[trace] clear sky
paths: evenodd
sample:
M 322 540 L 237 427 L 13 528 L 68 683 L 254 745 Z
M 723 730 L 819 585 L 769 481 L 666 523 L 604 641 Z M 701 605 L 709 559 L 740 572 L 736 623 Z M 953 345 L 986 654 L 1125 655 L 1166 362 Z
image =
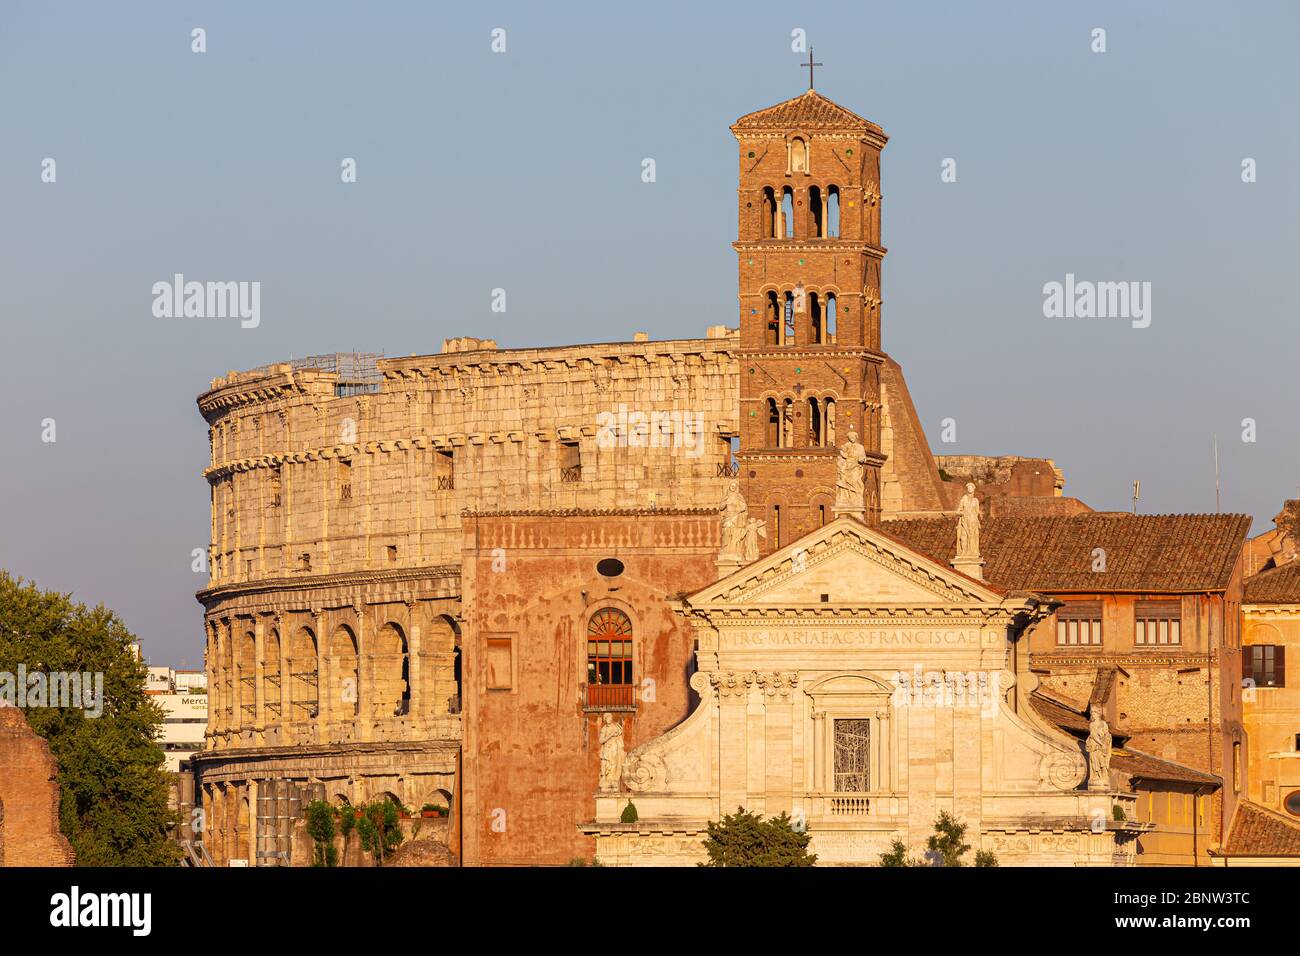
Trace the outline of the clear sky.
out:
M 1254 514 L 1258 533 L 1300 482 L 1300 422 L 1295 413 L 1297 240 L 1300 236 L 1299 6 L 1286 3 L 352 3 L 4 3 L 0 6 L 0 568 L 119 611 L 154 663 L 200 666 L 202 627 L 190 552 L 208 542 L 207 433 L 194 398 L 225 371 L 335 350 L 433 353 L 448 335 L 491 335 L 504 347 L 701 335 L 709 324 L 736 325 L 736 148 L 728 124 L 807 88 L 790 35 L 802 28 L 819 59 L 818 90 L 885 128 L 883 343 L 901 364 L 935 452 L 1052 456 L 1075 494 L 1097 509 L 1128 509 L 1132 479 L 1142 479 L 1142 512 L 1214 511 L 1213 434 L 1218 435 L 1224 509 Z M 179 272 L 193 279 L 260 281 L 262 323 L 153 317 L 151 286 Z M 1151 321 L 1044 318 L 1043 285 L 1070 274 L 1086 280 L 1151 282 Z M 357 183 L 340 182 L 342 158 L 357 159 Z M 507 313 L 491 312 L 491 289 L 507 289 Z M 939 442 L 942 419 L 956 419 L 956 442 Z M 193 28 L 206 29 L 207 53 L 191 52 Z M 506 30 L 506 53 L 491 52 L 492 29 Z M 656 159 L 657 182 L 641 182 L 645 157 Z M 944 159 L 956 160 L 957 182 L 940 181 Z M 1092 53 L 1094 27 L 1106 30 L 1106 53 Z M 1242 442 L 1242 419 L 1255 419 L 1257 441 Z M 1256 160 L 1257 182 L 1242 182 L 1244 158 Z M 42 183 L 43 159 L 55 159 L 56 182 Z M 55 419 L 56 442 L 41 441 L 45 418 Z

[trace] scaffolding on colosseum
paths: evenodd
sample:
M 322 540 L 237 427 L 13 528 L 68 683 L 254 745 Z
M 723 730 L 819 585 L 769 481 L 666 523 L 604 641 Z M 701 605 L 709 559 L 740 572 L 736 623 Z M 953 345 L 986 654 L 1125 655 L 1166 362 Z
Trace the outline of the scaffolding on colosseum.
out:
M 357 394 L 379 392 L 382 381 L 382 374 L 378 367 L 378 360 L 384 357 L 384 352 L 336 352 L 291 360 L 287 363 L 276 363 L 260 366 L 250 370 L 251 374 L 272 374 L 283 364 L 289 364 L 294 371 L 310 369 L 322 371 L 336 375 L 335 392 L 336 397 L 346 397 Z

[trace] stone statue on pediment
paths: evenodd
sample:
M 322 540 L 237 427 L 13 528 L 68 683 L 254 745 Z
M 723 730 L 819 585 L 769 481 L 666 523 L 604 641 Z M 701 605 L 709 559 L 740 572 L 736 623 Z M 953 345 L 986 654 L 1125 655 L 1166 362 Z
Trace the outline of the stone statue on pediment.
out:
M 837 464 L 836 497 L 835 510 L 860 514 L 864 509 L 865 467 L 867 462 L 866 449 L 860 442 L 856 431 L 850 430 L 846 441 L 840 448 Z
M 1085 744 L 1088 760 L 1089 773 L 1088 788 L 1096 790 L 1104 790 L 1109 788 L 1109 770 L 1112 753 L 1112 736 L 1107 723 L 1102 716 L 1100 704 L 1094 703 L 1090 705 L 1090 728 Z
M 739 481 L 734 479 L 729 482 L 719 509 L 721 513 L 721 532 L 719 560 L 723 561 L 743 559 L 748 523 L 748 508 L 739 487 Z
M 603 714 L 599 735 L 600 787 L 602 791 L 619 789 L 619 782 L 622 775 L 624 756 L 624 726 L 622 722 L 614 722 L 612 715 L 608 712 Z
M 766 538 L 765 522 L 761 520 L 751 518 L 747 520 L 743 542 L 742 558 L 745 563 L 751 563 L 757 560 L 759 556 L 759 546 L 758 541 L 759 537 Z
M 957 547 L 956 556 L 960 558 L 978 558 L 980 553 L 979 537 L 980 527 L 980 505 L 975 493 L 975 484 L 967 482 L 966 492 L 960 500 L 958 507 Z

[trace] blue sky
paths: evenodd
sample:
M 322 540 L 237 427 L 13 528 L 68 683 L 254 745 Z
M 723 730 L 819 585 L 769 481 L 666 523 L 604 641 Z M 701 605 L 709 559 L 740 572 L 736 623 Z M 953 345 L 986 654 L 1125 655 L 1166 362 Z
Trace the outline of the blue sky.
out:
M 1068 491 L 1099 509 L 1128 509 L 1132 479 L 1141 478 L 1144 513 L 1214 510 L 1212 435 L 1218 434 L 1225 509 L 1252 513 L 1259 532 L 1300 482 L 1292 279 L 1300 229 L 1300 130 L 1294 119 L 1300 13 L 1290 4 L 816 3 L 677 4 L 5 3 L 0 9 L 0 308 L 6 369 L 0 379 L 0 568 L 119 611 L 156 663 L 199 665 L 202 631 L 190 551 L 207 543 L 206 430 L 193 399 L 225 370 L 334 350 L 433 352 L 451 335 L 492 335 L 503 347 L 699 335 L 709 324 L 736 324 L 734 118 L 807 88 L 790 31 L 803 28 L 819 59 L 818 90 L 883 126 L 892 139 L 884 154 L 884 345 L 901 364 L 935 452 L 1050 455 L 1066 473 Z M 173 275 L 262 282 L 262 324 L 155 319 L 150 287 Z M 1152 282 L 1152 324 L 1043 318 L 1042 285 L 1065 277 Z M 341 158 L 357 158 L 358 183 L 340 184 Z M 490 312 L 490 290 L 508 289 L 508 312 Z M 939 443 L 940 420 L 957 420 L 957 442 Z M 191 53 L 192 28 L 206 29 L 208 53 Z M 40 182 L 43 158 L 56 159 L 57 183 Z M 940 182 L 940 163 L 957 160 L 957 183 Z M 490 32 L 506 29 L 507 52 L 491 53 Z M 642 158 L 656 159 L 657 182 L 641 182 Z M 1243 158 L 1257 161 L 1258 182 L 1241 182 Z M 1242 419 L 1256 419 L 1257 442 L 1241 442 Z M 1095 27 L 1106 29 L 1107 52 L 1090 52 Z M 57 442 L 40 441 L 44 418 L 56 419 Z

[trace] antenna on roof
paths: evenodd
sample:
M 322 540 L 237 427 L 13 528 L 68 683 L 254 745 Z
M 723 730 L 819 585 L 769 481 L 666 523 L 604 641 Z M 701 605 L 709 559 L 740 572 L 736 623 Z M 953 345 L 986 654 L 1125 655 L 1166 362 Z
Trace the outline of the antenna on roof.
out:
M 1216 513 L 1220 513 L 1220 478 L 1219 461 L 1217 445 L 1217 433 L 1213 438 L 1215 477 Z
M 1133 514 L 1136 515 L 1137 511 L 1140 488 L 1140 480 L 1134 480 L 1132 485 L 1133 491 L 1132 497 L 1133 505 Z

